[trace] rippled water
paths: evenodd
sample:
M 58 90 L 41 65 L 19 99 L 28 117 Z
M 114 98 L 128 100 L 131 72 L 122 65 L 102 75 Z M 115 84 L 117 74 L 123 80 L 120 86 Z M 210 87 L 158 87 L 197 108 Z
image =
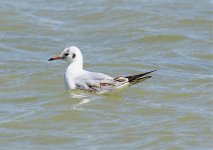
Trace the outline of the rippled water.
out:
M 27 0 L 18 1 L 12 0 L 0 1 L 0 91 L 0 145 L 1 149 L 113 149 L 167 149 L 171 150 L 188 149 L 213 149 L 213 131 L 213 93 L 212 79 L 213 67 L 212 61 L 213 57 L 212 44 L 213 34 L 212 9 L 213 1 L 209 0 L 202 1 L 198 0 L 179 1 L 171 0 L 119 0 L 61 1 L 53 0 L 39 1 Z M 100 71 L 114 76 L 139 73 L 156 69 L 159 70 L 153 74 L 153 78 L 114 95 L 103 96 L 84 93 L 65 91 L 63 81 L 63 73 L 67 65 L 62 62 L 47 62 L 50 57 L 59 53 L 66 47 L 71 45 L 75 45 L 82 49 L 86 69 L 93 71 Z

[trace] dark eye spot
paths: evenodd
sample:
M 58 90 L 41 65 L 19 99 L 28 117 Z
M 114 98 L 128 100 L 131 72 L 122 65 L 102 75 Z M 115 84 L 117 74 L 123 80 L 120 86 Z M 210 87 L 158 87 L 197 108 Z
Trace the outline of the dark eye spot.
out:
M 67 56 L 70 54 L 68 53 L 63 54 L 66 56 Z
M 72 56 L 73 60 L 76 56 L 76 54 L 73 54 Z

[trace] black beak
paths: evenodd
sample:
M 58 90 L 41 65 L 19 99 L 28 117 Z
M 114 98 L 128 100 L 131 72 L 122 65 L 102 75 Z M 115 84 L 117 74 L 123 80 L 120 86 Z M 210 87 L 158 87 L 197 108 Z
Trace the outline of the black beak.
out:
M 53 61 L 55 59 L 51 58 L 47 61 Z

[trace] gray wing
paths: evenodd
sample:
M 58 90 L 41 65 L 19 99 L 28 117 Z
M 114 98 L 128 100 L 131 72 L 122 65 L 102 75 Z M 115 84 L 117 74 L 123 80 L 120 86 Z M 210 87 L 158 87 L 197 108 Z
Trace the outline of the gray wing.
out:
M 86 71 L 85 73 L 75 79 L 75 84 L 77 89 L 85 90 L 91 92 L 106 92 L 113 91 L 118 87 L 123 84 L 128 82 L 128 79 L 124 78 L 121 79 L 120 77 L 118 78 L 114 78 L 107 75 L 101 73 L 97 73 L 91 72 Z
M 78 89 L 85 90 L 91 92 L 100 92 L 102 93 L 114 91 L 125 87 L 130 86 L 143 81 L 147 79 L 151 78 L 151 76 L 146 76 L 146 75 L 155 71 L 157 70 L 152 70 L 154 71 L 146 72 L 146 73 L 129 76 L 121 77 L 123 76 L 114 78 L 104 74 L 100 73 L 86 72 L 79 77 L 75 80 L 75 84 Z

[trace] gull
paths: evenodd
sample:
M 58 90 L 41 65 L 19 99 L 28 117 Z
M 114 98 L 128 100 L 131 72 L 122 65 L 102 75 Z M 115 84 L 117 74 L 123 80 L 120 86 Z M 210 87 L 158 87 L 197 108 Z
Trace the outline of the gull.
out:
M 83 57 L 81 52 L 80 49 L 74 46 L 72 46 L 65 48 L 58 56 L 54 56 L 47 61 L 59 60 L 63 60 L 67 62 L 68 66 L 65 72 L 64 77 L 65 85 L 66 89 L 78 89 L 90 92 L 99 93 L 99 94 L 104 93 L 113 92 L 117 91 L 126 87 L 128 87 L 141 82 L 152 77 L 153 76 L 145 76 L 155 71 L 157 70 L 155 70 L 136 75 L 124 76 L 112 77 L 108 75 L 102 73 L 94 72 L 87 71 L 83 69 Z

